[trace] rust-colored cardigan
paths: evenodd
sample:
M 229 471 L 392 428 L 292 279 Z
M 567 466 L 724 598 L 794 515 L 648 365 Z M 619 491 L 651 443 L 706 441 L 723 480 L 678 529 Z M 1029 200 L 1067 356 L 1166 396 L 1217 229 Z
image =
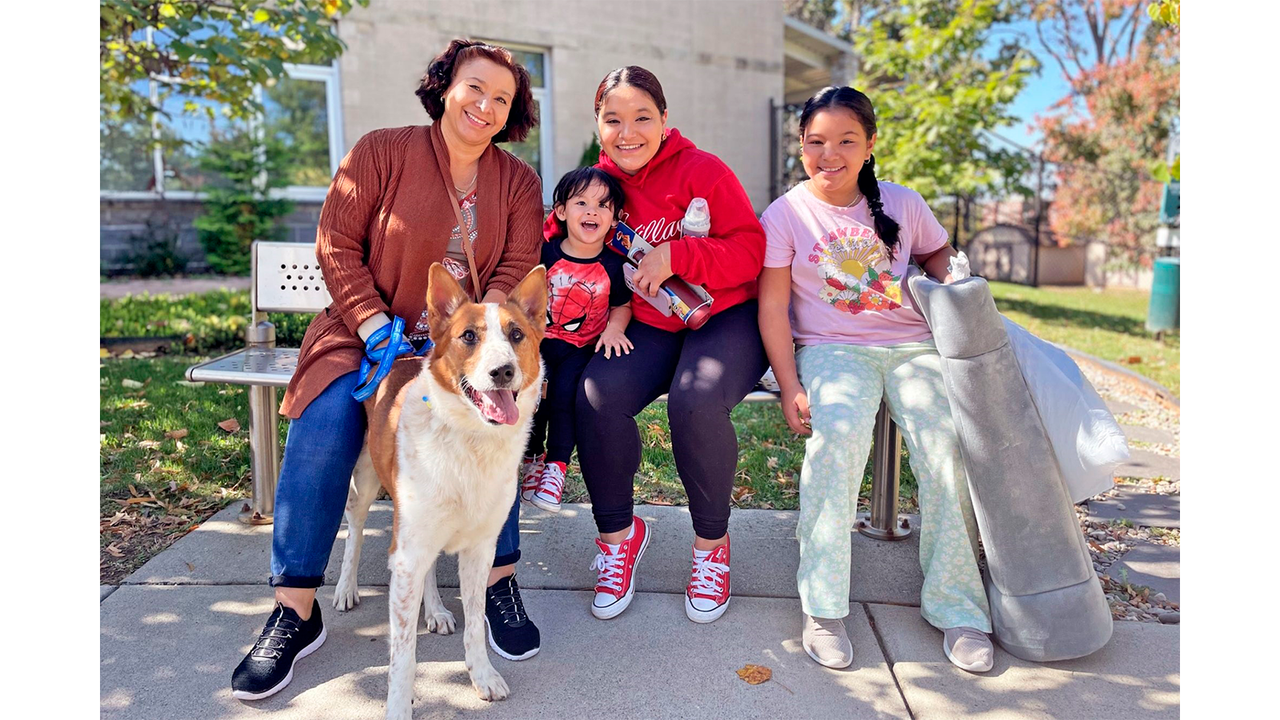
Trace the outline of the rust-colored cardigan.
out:
M 457 197 L 445 184 L 449 156 L 438 125 L 376 130 L 362 137 L 341 162 L 322 207 L 317 233 L 316 254 L 333 303 L 316 315 L 305 334 L 296 371 L 285 393 L 280 413 L 295 419 L 334 379 L 358 369 L 365 346 L 356 331 L 365 320 L 382 312 L 402 317 L 411 328 L 425 307 L 428 267 L 443 259 L 457 216 L 449 206 Z M 474 257 L 482 295 L 494 289 L 509 293 L 538 261 L 541 244 L 542 200 L 541 180 L 531 167 L 503 149 L 490 145 L 479 160 Z

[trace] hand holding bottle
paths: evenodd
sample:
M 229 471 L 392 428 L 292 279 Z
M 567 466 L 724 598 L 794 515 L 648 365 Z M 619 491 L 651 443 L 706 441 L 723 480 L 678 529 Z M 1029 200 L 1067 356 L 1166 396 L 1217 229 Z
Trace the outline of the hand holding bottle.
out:
M 651 297 L 656 297 L 663 283 L 673 275 L 671 267 L 671 249 L 667 242 L 644 255 L 633 277 L 636 289 Z

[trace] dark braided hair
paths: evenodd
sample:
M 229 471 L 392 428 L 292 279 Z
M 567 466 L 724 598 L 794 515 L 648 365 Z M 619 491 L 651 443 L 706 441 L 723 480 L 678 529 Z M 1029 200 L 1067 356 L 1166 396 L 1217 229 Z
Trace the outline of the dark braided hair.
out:
M 821 90 L 806 102 L 800 116 L 800 128 L 802 140 L 812 118 L 819 111 L 838 107 L 850 111 L 860 123 L 868 140 L 877 132 L 875 114 L 870 100 L 864 93 L 847 86 L 830 86 Z M 857 179 L 858 189 L 866 199 L 873 219 L 876 232 L 893 259 L 899 239 L 899 224 L 884 211 L 881 195 L 875 173 L 875 160 L 873 154 L 860 170 Z

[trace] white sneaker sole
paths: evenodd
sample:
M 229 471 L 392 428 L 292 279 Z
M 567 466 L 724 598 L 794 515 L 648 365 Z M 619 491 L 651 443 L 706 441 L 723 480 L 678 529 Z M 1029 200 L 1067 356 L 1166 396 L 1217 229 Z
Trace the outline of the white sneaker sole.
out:
M 533 494 L 528 501 L 533 506 L 546 511 L 554 513 L 558 513 L 561 509 L 561 503 L 554 503 L 541 499 L 535 494 Z
M 619 615 L 626 610 L 634 597 L 636 584 L 635 579 L 639 564 L 651 538 L 651 528 L 646 525 L 646 533 L 632 570 L 632 581 L 627 593 L 620 599 L 607 607 L 601 608 L 592 603 L 591 610 L 592 615 L 598 619 L 605 620 L 611 619 Z
M 241 700 L 257 700 L 269 697 L 279 692 L 289 685 L 293 678 L 294 671 L 297 661 L 311 654 L 323 644 L 327 637 L 327 627 L 323 627 L 318 637 L 296 655 L 286 675 L 281 682 L 269 689 L 259 693 L 253 693 L 246 691 L 232 690 L 232 697 Z
M 496 643 L 493 636 L 488 618 L 484 616 L 486 631 L 486 635 L 489 647 L 498 655 L 508 660 L 515 661 L 519 661 L 531 658 L 540 651 L 540 646 L 533 649 L 521 655 L 512 655 L 502 650 Z
M 984 673 L 992 670 L 993 664 L 986 664 L 985 667 L 980 663 L 976 663 L 967 665 L 957 660 L 952 654 L 947 646 L 944 636 L 943 644 L 944 654 L 951 663 L 957 667 L 968 672 L 975 673 Z
M 687 618 L 696 623 L 705 624 L 713 622 L 721 617 L 727 609 L 731 597 L 726 599 L 724 603 L 709 611 L 702 611 L 694 607 L 689 597 L 686 592 L 685 597 L 685 606 Z
M 807 654 L 818 664 L 825 667 L 835 669 L 843 669 L 852 665 L 853 659 L 851 656 L 849 660 L 842 663 L 838 662 L 834 663 L 820 659 L 810 648 L 804 647 Z

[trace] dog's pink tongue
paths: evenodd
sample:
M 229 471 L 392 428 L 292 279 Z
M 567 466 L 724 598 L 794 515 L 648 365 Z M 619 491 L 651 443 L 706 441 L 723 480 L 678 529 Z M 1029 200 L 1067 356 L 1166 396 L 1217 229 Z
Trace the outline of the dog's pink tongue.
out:
M 515 402 L 515 398 L 512 390 L 492 390 L 481 392 L 485 399 L 484 405 L 481 409 L 484 416 L 493 421 L 508 425 L 515 424 L 519 417 L 519 412 Z

